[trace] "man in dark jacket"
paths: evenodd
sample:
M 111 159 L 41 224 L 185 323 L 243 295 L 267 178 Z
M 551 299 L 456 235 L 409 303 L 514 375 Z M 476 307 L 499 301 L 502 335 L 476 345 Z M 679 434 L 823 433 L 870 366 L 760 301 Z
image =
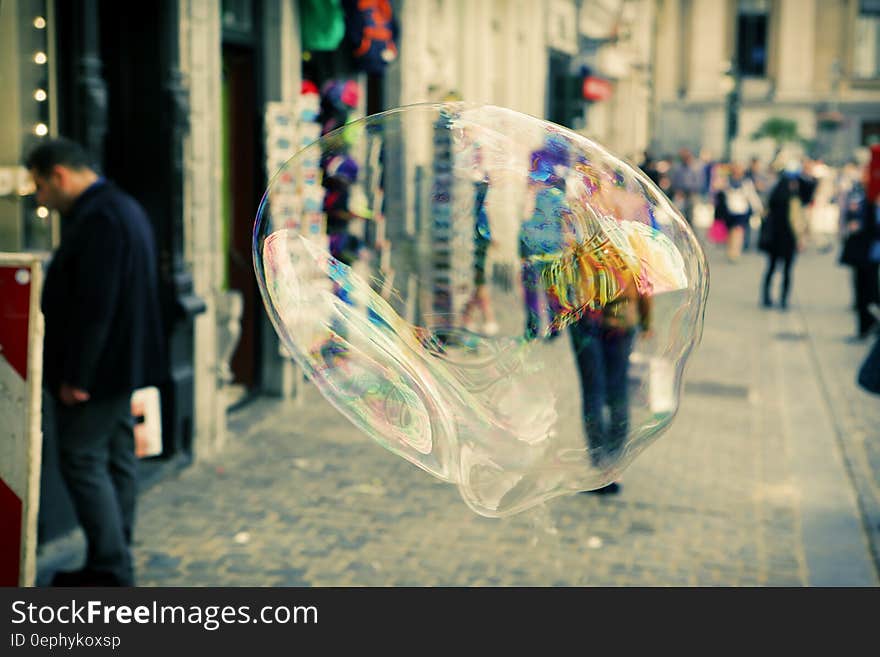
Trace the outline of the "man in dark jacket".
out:
M 85 150 L 67 139 L 43 141 L 25 161 L 35 181 L 37 202 L 62 214 L 61 242 L 52 259 L 45 278 L 41 303 L 45 321 L 43 380 L 51 406 L 44 418 L 54 418 L 61 470 L 89 546 L 84 570 L 57 574 L 53 585 L 134 585 L 134 574 L 130 550 L 136 498 L 136 462 L 130 401 L 134 389 L 160 383 L 164 374 L 165 354 L 159 305 L 156 249 L 151 224 L 139 203 L 94 172 Z
M 873 199 L 865 197 L 859 199 L 853 194 L 855 198 L 847 209 L 846 224 L 848 246 L 841 261 L 853 268 L 853 283 L 855 294 L 857 317 L 857 332 L 852 341 L 861 341 L 867 339 L 879 324 L 871 309 L 872 305 L 880 303 L 880 284 L 878 280 L 880 265 L 880 193 Z

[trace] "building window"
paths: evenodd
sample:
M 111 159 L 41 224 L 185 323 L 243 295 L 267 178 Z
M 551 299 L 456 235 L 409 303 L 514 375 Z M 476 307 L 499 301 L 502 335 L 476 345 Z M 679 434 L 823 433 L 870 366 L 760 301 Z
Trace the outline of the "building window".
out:
M 767 43 L 769 4 L 769 0 L 740 0 L 738 5 L 737 22 L 737 68 L 741 76 L 762 77 L 766 76 L 767 60 Z
M 853 77 L 858 78 L 875 78 L 880 77 L 880 0 L 859 0 L 859 12 L 857 16 L 854 34 L 853 67 Z
M 240 42 L 249 42 L 255 38 L 254 3 L 249 0 L 222 0 L 222 19 L 223 37 L 225 41 Z

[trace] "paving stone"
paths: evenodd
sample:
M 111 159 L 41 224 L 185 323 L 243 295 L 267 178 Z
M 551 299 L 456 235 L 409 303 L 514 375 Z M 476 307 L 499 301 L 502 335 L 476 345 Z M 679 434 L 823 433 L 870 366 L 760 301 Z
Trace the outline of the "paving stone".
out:
M 685 392 L 673 427 L 648 447 L 625 472 L 620 496 L 570 495 L 511 518 L 487 519 L 470 512 L 455 489 L 393 455 L 360 433 L 307 383 L 299 401 L 258 400 L 231 415 L 229 445 L 219 457 L 198 462 L 141 494 L 134 551 L 139 582 L 145 585 L 384 586 L 806 586 L 827 582 L 836 565 L 859 585 L 877 586 L 877 536 L 880 532 L 880 434 L 880 403 L 854 387 L 854 370 L 865 350 L 842 342 L 853 318 L 838 290 L 849 285 L 847 272 L 820 254 L 804 254 L 796 264 L 794 302 L 789 313 L 761 311 L 755 303 L 764 261 L 751 252 L 733 266 L 711 251 L 712 285 L 702 344 L 688 366 Z M 817 472 L 834 499 L 824 508 L 814 488 Z M 779 334 L 806 336 L 796 340 L 776 340 Z M 247 542 L 235 543 L 238 532 L 248 532 Z M 836 539 L 820 528 L 833 526 Z M 868 566 L 844 570 L 850 562 Z

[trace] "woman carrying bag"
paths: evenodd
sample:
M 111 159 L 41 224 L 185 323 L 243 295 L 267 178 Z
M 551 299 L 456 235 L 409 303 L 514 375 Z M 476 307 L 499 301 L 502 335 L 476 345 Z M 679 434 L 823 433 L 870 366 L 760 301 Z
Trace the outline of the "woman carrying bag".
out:
M 718 191 L 716 198 L 716 216 L 725 222 L 727 229 L 727 255 L 730 262 L 738 261 L 742 253 L 746 229 L 753 214 L 763 215 L 763 206 L 751 180 L 745 177 L 745 169 L 741 164 L 735 163 L 731 166 L 730 177 L 722 189 Z

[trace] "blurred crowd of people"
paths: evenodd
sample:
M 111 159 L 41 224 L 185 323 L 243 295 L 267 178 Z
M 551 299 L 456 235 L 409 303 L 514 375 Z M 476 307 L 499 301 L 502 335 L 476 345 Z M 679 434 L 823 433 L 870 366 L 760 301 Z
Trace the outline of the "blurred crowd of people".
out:
M 877 216 L 877 198 L 880 194 L 880 145 L 875 145 L 837 168 L 819 159 L 780 157 L 769 163 L 753 157 L 748 163 L 715 159 L 705 150 L 697 154 L 684 147 L 676 156 L 655 157 L 646 152 L 639 168 L 673 201 L 702 241 L 724 246 L 729 263 L 736 263 L 746 250 L 762 251 L 766 254 L 767 264 L 759 295 L 759 303 L 768 309 L 776 304 L 787 310 L 793 277 L 792 273 L 797 254 L 811 247 L 823 253 L 839 249 L 839 264 L 853 268 L 853 306 L 856 316 L 855 341 L 865 340 L 880 327 L 880 295 L 878 291 L 878 267 L 880 263 L 880 228 Z M 778 296 L 772 293 L 775 274 L 780 270 L 783 275 Z

